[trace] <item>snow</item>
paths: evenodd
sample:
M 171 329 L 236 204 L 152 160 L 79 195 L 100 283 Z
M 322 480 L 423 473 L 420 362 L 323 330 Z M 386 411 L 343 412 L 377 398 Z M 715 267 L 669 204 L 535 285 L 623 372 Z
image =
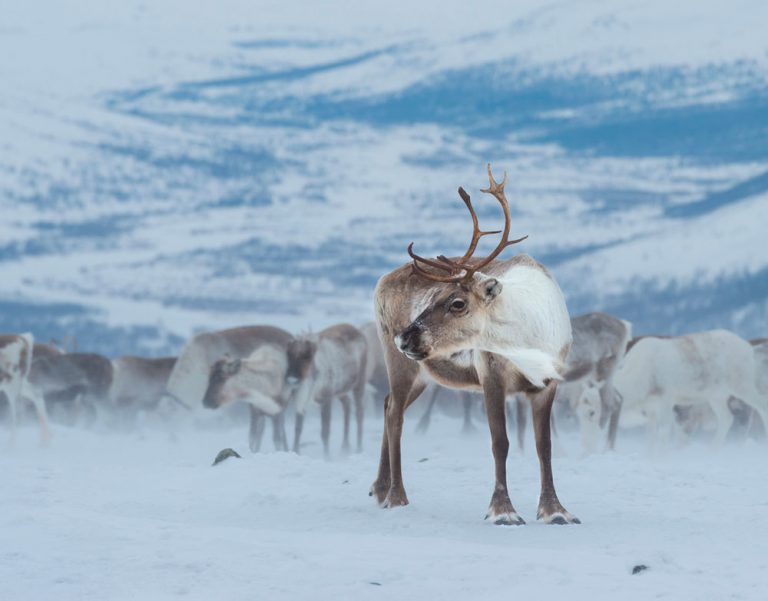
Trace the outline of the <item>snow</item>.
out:
M 581 458 L 576 437 L 565 436 L 562 444 L 569 453 L 554 458 L 556 486 L 565 507 L 584 522 L 579 526 L 546 526 L 535 521 L 539 470 L 532 447 L 521 457 L 512 451 L 508 462 L 511 499 L 528 524 L 520 527 L 496 527 L 482 520 L 492 491 L 493 468 L 488 434 L 483 426 L 470 435 L 459 435 L 459 421 L 436 415 L 426 436 L 414 433 L 416 407 L 409 414 L 403 437 L 403 470 L 410 506 L 393 510 L 380 510 L 366 493 L 376 473 L 381 416 L 368 416 L 364 454 L 322 460 L 317 416 L 308 417 L 304 455 L 270 452 L 254 455 L 247 451 L 245 424 L 177 428 L 175 439 L 150 428 L 143 435 L 96 432 L 58 427 L 49 448 L 39 448 L 33 427 L 23 428 L 15 447 L 0 455 L 5 484 L 0 492 L 0 595 L 4 601 L 163 599 L 496 599 L 506 596 L 546 599 L 764 599 L 768 561 L 765 447 L 747 443 L 716 449 L 701 444 L 651 453 L 642 441 L 620 433 L 618 452 Z M 229 446 L 243 455 L 211 468 L 216 453 Z M 332 449 L 340 443 L 340 423 L 332 424 Z M 649 568 L 632 576 L 638 564 Z

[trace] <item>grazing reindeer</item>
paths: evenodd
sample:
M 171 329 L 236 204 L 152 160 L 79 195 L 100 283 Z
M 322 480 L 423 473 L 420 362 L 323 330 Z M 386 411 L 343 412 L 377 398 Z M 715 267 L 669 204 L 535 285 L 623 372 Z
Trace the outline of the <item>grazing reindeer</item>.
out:
M 149 358 L 134 356 L 123 356 L 113 361 L 113 379 L 109 394 L 111 407 L 123 418 L 123 425 L 131 425 L 140 411 L 147 411 L 157 407 L 166 388 L 170 376 L 177 360 L 175 357 Z
M 436 261 L 415 255 L 412 243 L 407 250 L 413 261 L 382 277 L 375 291 L 375 308 L 380 336 L 385 348 L 391 390 L 385 401 L 385 418 L 379 470 L 370 492 L 384 508 L 409 504 L 402 481 L 400 448 L 404 411 L 424 391 L 428 375 L 446 387 L 483 391 L 490 430 L 495 467 L 495 485 L 487 517 L 497 524 L 517 525 L 525 523 L 512 506 L 507 490 L 506 463 L 509 445 L 505 418 L 506 395 L 525 391 L 532 404 L 535 436 L 541 471 L 541 492 L 537 517 L 548 523 L 580 523 L 560 502 L 556 495 L 551 467 L 550 417 L 557 381 L 561 379 L 571 342 L 571 328 L 563 293 L 547 270 L 532 258 L 521 254 L 507 260 L 496 260 L 504 249 L 526 238 L 510 241 L 511 215 L 505 194 L 506 174 L 501 184 L 494 180 L 488 164 L 489 187 L 482 191 L 493 196 L 500 204 L 506 219 L 500 243 L 485 259 L 472 258 L 482 236 L 500 232 L 482 232 L 468 194 L 460 187 L 459 193 L 470 212 L 474 231 L 468 250 L 460 259 L 439 256 Z
M 9 411 L 11 434 L 11 442 L 15 440 L 17 421 L 18 402 L 24 397 L 33 403 L 40 423 L 42 441 L 46 442 L 50 435 L 48 427 L 48 421 L 45 404 L 42 396 L 30 385 L 28 377 L 32 361 L 33 347 L 33 334 L 0 334 L 0 395 L 4 395 L 9 405 Z
M 287 396 L 284 391 L 288 361 L 285 347 L 265 344 L 254 351 L 249 357 L 242 359 L 222 358 L 212 365 L 208 386 L 203 399 L 203 405 L 208 408 L 215 409 L 233 401 L 248 402 L 251 416 L 249 439 L 249 445 L 252 452 L 259 452 L 263 434 L 266 414 L 274 418 L 282 413 L 287 403 Z M 275 449 L 280 450 L 288 450 L 283 427 L 277 428 L 273 429 Z
M 332 400 L 340 398 L 344 413 L 344 433 L 342 450 L 349 451 L 350 393 L 354 398 L 356 413 L 357 437 L 357 452 L 361 452 L 364 414 L 364 397 L 366 384 L 367 344 L 364 335 L 354 326 L 347 324 L 339 324 L 321 331 L 318 335 L 298 338 L 291 343 L 288 350 L 288 380 L 293 383 L 301 382 L 295 394 L 296 400 L 296 415 L 294 451 L 299 452 L 304 415 L 309 403 L 314 400 L 321 406 L 321 434 L 325 455 L 329 456 L 329 437 Z
M 641 338 L 631 345 L 621 365 L 614 376 L 614 385 L 623 399 L 623 406 L 629 414 L 639 413 L 647 418 L 651 435 L 657 439 L 670 439 L 676 430 L 675 406 L 709 404 L 717 421 L 715 441 L 719 445 L 725 441 L 734 419 L 729 400 L 734 397 L 754 408 L 765 422 L 768 415 L 768 399 L 760 395 L 756 383 L 755 357 L 751 345 L 731 332 L 722 329 L 672 338 L 652 337 Z
M 69 353 L 53 354 L 49 353 L 34 360 L 28 375 L 28 380 L 35 390 L 42 395 L 53 413 L 56 407 L 66 412 L 68 421 L 73 424 L 81 414 L 90 422 L 94 421 L 100 409 L 108 400 L 113 377 L 113 367 L 110 360 L 100 355 L 92 353 Z
M 284 330 L 270 326 L 243 326 L 220 331 L 202 333 L 195 336 L 186 344 L 171 373 L 165 392 L 165 397 L 170 398 L 188 409 L 195 408 L 201 405 L 210 381 L 211 369 L 216 362 L 223 358 L 240 359 L 247 357 L 264 344 L 287 350 L 289 343 L 293 340 L 293 336 Z M 284 428 L 283 414 L 279 413 L 271 417 L 275 441 L 280 441 L 279 450 L 287 450 Z

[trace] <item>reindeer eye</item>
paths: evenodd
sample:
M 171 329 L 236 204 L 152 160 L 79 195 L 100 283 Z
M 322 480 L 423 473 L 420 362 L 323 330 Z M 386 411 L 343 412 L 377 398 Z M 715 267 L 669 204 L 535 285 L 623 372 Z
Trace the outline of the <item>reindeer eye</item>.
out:
M 463 300 L 458 298 L 453 300 L 450 304 L 450 310 L 454 312 L 458 312 L 463 311 L 466 307 L 466 302 Z

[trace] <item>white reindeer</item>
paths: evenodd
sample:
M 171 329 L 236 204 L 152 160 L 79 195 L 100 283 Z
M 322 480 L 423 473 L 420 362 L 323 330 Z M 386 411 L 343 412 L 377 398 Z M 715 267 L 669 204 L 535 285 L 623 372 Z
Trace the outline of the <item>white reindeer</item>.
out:
M 296 416 L 294 450 L 298 454 L 305 412 L 313 401 L 321 406 L 321 436 L 326 458 L 329 454 L 329 437 L 332 400 L 339 398 L 344 412 L 344 433 L 342 451 L 349 451 L 350 394 L 354 400 L 356 410 L 357 440 L 357 452 L 362 450 L 364 399 L 367 379 L 367 345 L 365 337 L 357 328 L 348 324 L 338 324 L 322 331 L 316 336 L 300 337 L 291 342 L 288 348 L 288 379 L 299 385 L 295 393 L 296 401 Z
M 256 349 L 249 357 L 242 359 L 223 358 L 212 365 L 208 386 L 203 399 L 203 406 L 214 409 L 232 402 L 244 402 L 249 405 L 251 416 L 249 443 L 251 451 L 259 452 L 264 429 L 264 416 L 282 420 L 281 415 L 287 404 L 287 395 L 284 391 L 288 362 L 285 347 L 266 344 Z M 288 450 L 283 427 L 273 428 L 275 446 L 277 450 Z
M 654 442 L 670 441 L 677 432 L 674 406 L 709 404 L 717 421 L 714 443 L 724 444 L 733 421 L 733 415 L 729 407 L 729 399 L 734 396 L 758 411 L 764 421 L 768 416 L 768 399 L 760 395 L 756 386 L 755 362 L 752 348 L 749 343 L 729 331 L 715 330 L 671 338 L 646 337 L 638 340 L 629 350 L 614 377 L 614 385 L 623 399 L 623 411 L 630 420 L 634 414 L 640 414 L 646 419 Z
M 18 410 L 21 399 L 27 399 L 33 403 L 40 423 L 42 441 L 46 442 L 50 436 L 48 425 L 48 419 L 45 404 L 42 394 L 29 383 L 28 377 L 32 362 L 34 339 L 31 333 L 23 334 L 8 334 L 0 335 L 0 394 L 4 395 L 8 403 L 10 420 L 11 444 L 15 441 Z

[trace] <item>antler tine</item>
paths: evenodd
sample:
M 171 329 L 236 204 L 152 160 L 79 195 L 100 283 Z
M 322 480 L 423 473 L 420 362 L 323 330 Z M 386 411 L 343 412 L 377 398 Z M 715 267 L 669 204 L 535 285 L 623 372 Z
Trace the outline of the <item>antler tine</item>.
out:
M 504 189 L 506 185 L 508 180 L 506 171 L 504 171 L 503 181 L 499 184 L 493 177 L 490 163 L 487 164 L 487 169 L 489 180 L 489 187 L 485 189 L 480 190 L 485 193 L 490 193 L 498 198 L 499 195 L 504 196 Z M 506 202 L 506 198 L 504 198 L 504 202 Z
M 482 237 L 501 233 L 501 230 L 489 231 L 484 231 L 480 230 L 478 217 L 475 211 L 468 193 L 462 187 L 458 187 L 458 192 L 468 209 L 470 213 L 473 224 L 473 230 L 472 239 L 468 248 L 464 255 L 457 260 L 451 260 L 444 256 L 438 256 L 439 260 L 452 267 L 454 271 L 461 271 L 465 263 L 473 256 L 479 242 Z
M 424 270 L 414 261 L 411 266 L 413 272 L 427 279 L 434 281 L 448 283 L 457 283 L 463 280 L 467 276 L 463 275 L 442 275 L 429 273 Z
M 414 260 L 414 266 L 418 262 L 420 262 L 435 268 L 445 271 L 453 272 L 455 271 L 452 265 L 451 266 L 419 256 L 413 252 L 414 243 L 412 242 L 408 247 L 408 253 L 410 257 Z
M 508 180 L 506 170 L 501 184 L 494 180 L 490 163 L 487 166 L 489 181 L 489 187 L 480 191 L 493 195 L 499 202 L 503 211 L 505 223 L 503 230 L 495 231 L 481 231 L 479 225 L 479 220 L 472 204 L 470 197 L 461 186 L 457 191 L 470 212 L 473 224 L 473 233 L 470 245 L 464 256 L 457 260 L 452 260 L 443 255 L 438 256 L 436 261 L 416 255 L 413 251 L 413 242 L 408 246 L 408 254 L 414 261 L 412 266 L 413 272 L 432 281 L 456 283 L 467 282 L 476 273 L 492 262 L 505 249 L 526 239 L 527 235 L 515 240 L 510 241 L 509 236 L 511 225 L 511 215 L 508 201 L 505 195 L 504 190 Z M 468 263 L 472 258 L 480 240 L 484 236 L 502 233 L 500 242 L 490 254 L 473 265 Z M 451 274 L 444 275 L 429 273 L 422 268 L 420 263 Z
M 489 264 L 507 247 L 520 242 L 528 236 L 513 241 L 509 241 L 509 234 L 511 227 L 511 215 L 508 201 L 504 192 L 504 188 L 507 182 L 507 174 L 505 170 L 503 179 L 501 183 L 496 182 L 493 177 L 490 163 L 488 163 L 487 168 L 489 179 L 489 187 L 480 191 L 493 195 L 499 202 L 502 208 L 504 214 L 505 224 L 502 234 L 501 242 L 497 246 L 491 253 L 477 264 L 467 270 L 467 277 L 482 269 Z

